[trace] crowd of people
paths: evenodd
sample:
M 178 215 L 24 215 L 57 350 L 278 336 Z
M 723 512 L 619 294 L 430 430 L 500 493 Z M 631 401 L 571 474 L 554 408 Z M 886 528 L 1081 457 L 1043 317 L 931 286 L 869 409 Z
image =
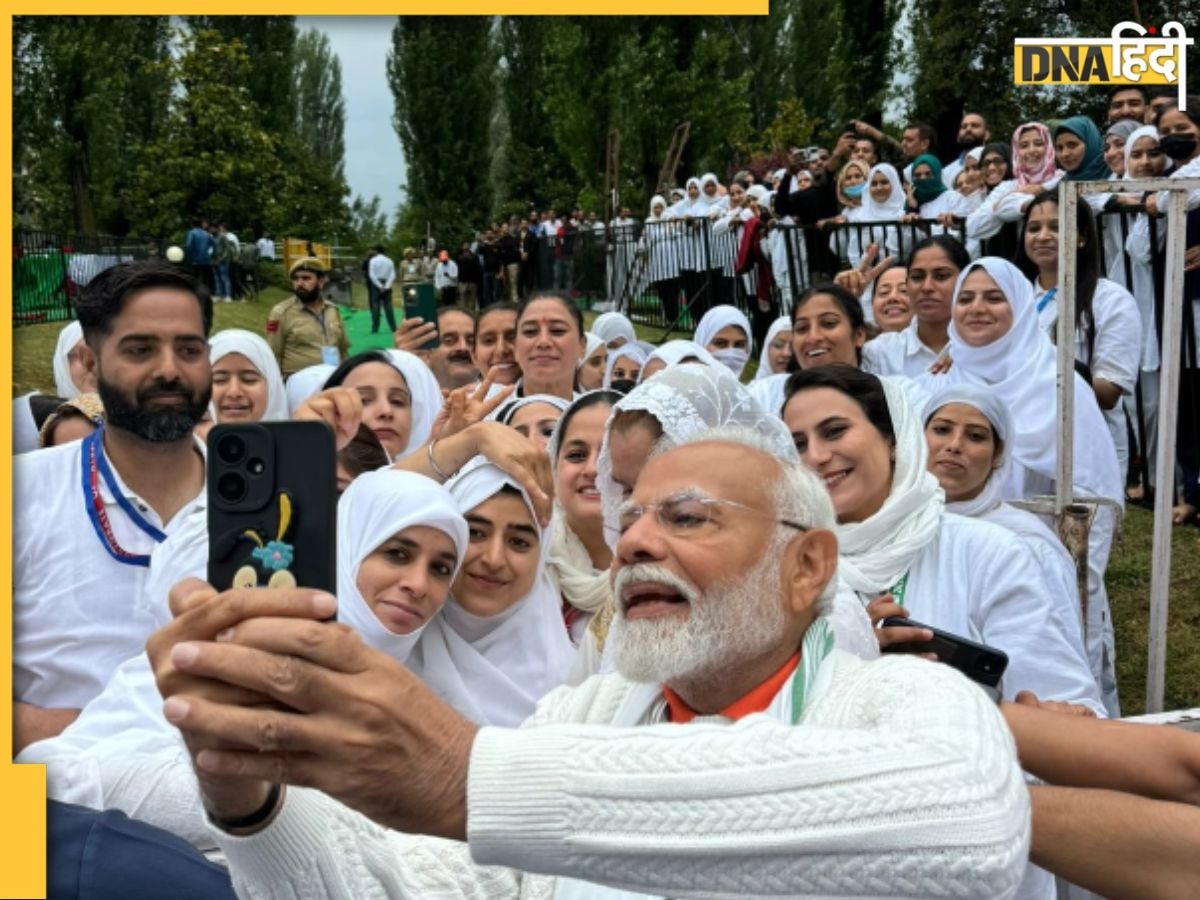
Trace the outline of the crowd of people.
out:
M 889 149 L 857 123 L 828 155 L 799 150 L 770 195 L 702 178 L 652 215 L 682 222 L 739 219 L 756 278 L 770 279 L 768 215 L 810 215 L 817 186 L 859 176 L 868 215 L 964 216 L 951 186 L 973 160 L 985 194 L 960 234 L 927 233 L 900 255 L 886 234 L 860 243 L 854 265 L 781 301 L 756 286 L 750 311 L 710 294 L 700 312 L 681 269 L 675 301 L 697 313 L 693 339 L 648 344 L 619 310 L 589 322 L 566 293 L 499 276 L 508 298 L 443 304 L 434 323 L 406 318 L 393 333 L 394 349 L 350 353 L 336 309 L 321 298 L 324 266 L 309 257 L 292 264 L 294 297 L 272 309 L 264 333 L 212 329 L 212 294 L 184 268 L 153 260 L 116 264 L 87 283 L 55 352 L 56 395 L 16 400 L 14 496 L 14 748 L 18 761 L 47 764 L 52 877 L 78 877 L 78 834 L 117 828 L 137 865 L 120 867 L 122 891 L 136 896 L 138 871 L 170 880 L 172 896 L 349 897 L 1054 896 L 1054 874 L 1108 896 L 1194 896 L 1200 889 L 1200 736 L 1160 726 L 1121 723 L 1105 572 L 1125 485 L 1118 416 L 1152 349 L 1138 299 L 1104 275 L 1093 214 L 1080 205 L 1073 495 L 1093 507 L 1084 560 L 1072 558 L 1048 521 L 1018 506 L 1053 489 L 1056 472 L 1057 179 L 1103 177 L 1104 139 L 1087 119 L 1019 126 L 1010 145 L 989 144 L 985 121 L 964 117 L 962 158 L 944 166 L 905 131 L 910 174 L 866 156 Z M 293 527 L 329 535 L 336 561 L 334 592 L 274 579 L 266 558 L 291 560 L 291 537 L 245 551 L 270 587 L 207 584 L 210 545 L 206 439 L 213 424 L 321 421 L 334 437 L 337 469 L 310 474 L 339 493 L 335 526 L 292 509 Z M 1197 112 L 1160 111 L 1154 127 L 1117 128 L 1129 91 L 1117 91 L 1111 111 L 1129 164 L 1169 155 L 1184 175 L 1200 167 Z M 1023 226 L 1013 259 L 993 254 L 971 217 L 1003 209 Z M 1007 664 L 978 671 L 945 654 L 946 639 L 992 647 Z M 1196 499 L 1195 435 L 1181 427 L 1177 457 L 1185 503 Z M 382 294 L 409 264 L 369 261 L 365 272 Z M 118 870 L 116 855 L 86 859 L 99 879 Z M 1137 199 L 1147 221 L 1165 205 L 1162 196 Z

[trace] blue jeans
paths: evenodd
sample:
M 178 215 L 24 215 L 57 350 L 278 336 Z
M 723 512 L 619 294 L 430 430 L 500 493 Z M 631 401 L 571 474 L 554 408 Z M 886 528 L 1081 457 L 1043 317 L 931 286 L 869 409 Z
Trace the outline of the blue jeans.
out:
M 214 293 L 215 297 L 227 298 L 231 297 L 230 267 L 228 263 L 222 263 L 213 265 L 213 270 L 215 282 Z

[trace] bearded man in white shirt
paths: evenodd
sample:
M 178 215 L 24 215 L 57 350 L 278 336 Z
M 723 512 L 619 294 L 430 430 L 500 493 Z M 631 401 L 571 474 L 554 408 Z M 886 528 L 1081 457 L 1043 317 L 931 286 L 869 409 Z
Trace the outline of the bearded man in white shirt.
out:
M 14 462 L 13 698 L 15 748 L 59 733 L 104 686 L 118 665 L 140 652 L 155 623 L 150 610 L 140 603 L 152 548 L 196 509 L 203 509 L 204 455 L 192 431 L 207 409 L 212 390 L 207 337 L 213 320 L 209 291 L 178 267 L 160 260 L 120 263 L 95 276 L 81 292 L 76 305 L 85 340 L 84 365 L 95 376 L 106 420 L 89 438 L 18 457 Z
M 618 672 L 551 693 L 521 729 L 478 728 L 439 703 L 399 663 L 368 649 L 348 628 L 311 622 L 330 613 L 334 600 L 307 592 L 262 590 L 227 596 L 181 584 L 171 598 L 178 617 L 147 644 L 169 719 L 181 729 L 194 759 L 218 843 L 229 861 L 236 889 L 245 896 L 382 896 L 614 898 L 748 896 L 1012 896 L 1026 867 L 1030 805 L 1005 722 L 983 692 L 950 668 L 900 656 L 867 663 L 836 648 L 825 612 L 834 590 L 837 549 L 832 508 L 820 481 L 801 465 L 778 461 L 755 432 L 717 431 L 650 459 L 623 509 L 614 565 Z

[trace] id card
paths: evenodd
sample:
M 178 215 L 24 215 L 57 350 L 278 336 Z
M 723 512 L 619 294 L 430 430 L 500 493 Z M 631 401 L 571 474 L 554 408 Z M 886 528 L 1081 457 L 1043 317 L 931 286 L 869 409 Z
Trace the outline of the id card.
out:
M 321 345 L 321 352 L 322 362 L 327 365 L 336 366 L 340 363 L 340 355 L 337 347 L 329 345 Z

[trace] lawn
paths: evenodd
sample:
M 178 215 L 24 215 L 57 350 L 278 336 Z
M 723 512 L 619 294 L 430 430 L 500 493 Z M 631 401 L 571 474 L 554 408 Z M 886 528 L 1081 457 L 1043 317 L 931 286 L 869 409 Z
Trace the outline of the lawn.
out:
M 1117 640 L 1117 669 L 1123 712 L 1128 716 L 1144 711 L 1152 529 L 1151 514 L 1145 509 L 1130 507 L 1110 559 L 1107 581 Z M 1184 527 L 1174 530 L 1165 707 L 1169 709 L 1200 707 L 1200 529 Z M 52 357 L 60 324 L 22 326 L 14 330 L 13 361 L 14 396 L 34 390 L 48 391 L 53 388 Z M 256 301 L 215 305 L 215 330 L 238 327 L 261 333 L 269 309 L 288 295 L 278 288 L 266 288 Z M 366 309 L 350 310 L 348 326 L 354 350 L 387 345 L 386 336 L 370 336 Z M 663 330 L 638 326 L 637 330 L 641 338 L 657 342 Z M 366 306 L 362 285 L 355 285 L 355 306 Z M 589 323 L 595 316 L 589 312 L 584 315 Z M 672 337 L 688 337 L 677 333 Z

